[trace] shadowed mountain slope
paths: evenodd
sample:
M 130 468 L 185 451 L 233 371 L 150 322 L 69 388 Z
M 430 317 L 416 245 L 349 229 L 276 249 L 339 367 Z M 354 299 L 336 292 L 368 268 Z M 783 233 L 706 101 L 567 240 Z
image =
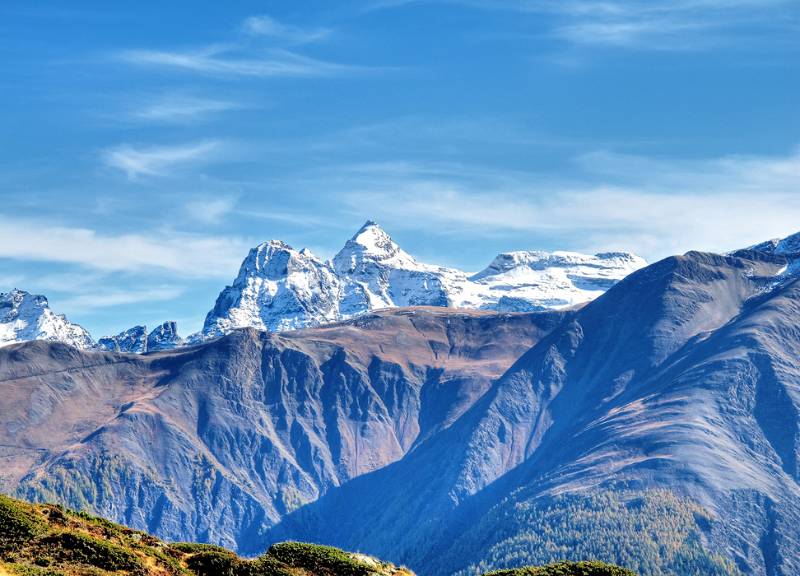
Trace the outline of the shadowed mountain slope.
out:
M 518 360 L 458 421 L 397 463 L 357 479 L 286 518 L 273 532 L 350 545 L 410 563 L 434 566 L 438 575 L 478 564 L 481 569 L 527 559 L 546 561 L 581 553 L 577 542 L 593 544 L 583 549 L 604 560 L 621 561 L 635 533 L 657 548 L 679 533 L 674 554 L 641 554 L 631 566 L 647 574 L 742 573 L 787 575 L 800 573 L 800 494 L 797 471 L 800 432 L 797 355 L 800 350 L 800 331 L 795 327 L 800 299 L 800 280 L 782 276 L 785 258 L 743 251 L 734 257 L 697 253 L 667 259 L 636 272 L 570 318 Z M 562 531 L 568 510 L 597 515 L 597 498 L 610 498 L 606 537 L 590 536 L 592 527 L 600 533 L 602 513 L 584 536 Z M 650 526 L 650 532 L 622 531 L 619 526 Z
M 379 312 L 325 327 L 273 334 L 244 330 L 199 346 L 141 356 L 84 351 L 53 343 L 28 343 L 0 349 L 1 433 L 4 489 L 28 498 L 67 502 L 166 537 L 222 543 L 248 554 L 261 553 L 269 543 L 293 538 L 361 550 L 434 576 L 478 574 L 490 569 L 590 558 L 629 566 L 643 575 L 722 575 L 795 576 L 800 573 L 800 374 L 797 361 L 800 350 L 800 283 L 786 254 L 748 249 L 726 256 L 693 252 L 661 261 L 634 273 L 578 311 L 510 315 L 421 307 Z
M 246 329 L 204 345 L 142 356 L 78 350 L 61 344 L 33 342 L 0 349 L 0 414 L 0 456 L 3 460 L 2 487 L 34 500 L 61 501 L 173 539 L 195 539 L 224 544 L 249 553 L 263 550 L 263 531 L 290 511 L 354 477 L 382 467 L 403 457 L 417 442 L 449 426 L 482 395 L 521 354 L 559 323 L 564 313 L 516 315 L 436 309 L 398 310 L 364 316 L 355 321 L 307 331 L 271 334 Z

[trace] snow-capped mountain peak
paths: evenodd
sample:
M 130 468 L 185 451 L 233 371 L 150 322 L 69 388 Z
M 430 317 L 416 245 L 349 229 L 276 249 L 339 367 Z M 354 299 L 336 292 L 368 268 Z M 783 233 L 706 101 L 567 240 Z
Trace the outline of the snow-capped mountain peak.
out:
M 783 238 L 775 238 L 752 246 L 748 249 L 767 253 L 781 255 L 791 259 L 800 257 L 800 232 Z
M 143 353 L 147 351 L 147 333 L 146 326 L 141 325 L 137 325 L 122 332 L 114 336 L 108 336 L 99 339 L 97 346 L 99 349 L 114 352 L 139 353 Z
M 146 326 L 138 325 L 123 331 L 117 335 L 100 338 L 97 345 L 99 349 L 108 351 L 141 354 L 147 352 L 167 350 L 183 345 L 183 339 L 178 335 L 176 321 L 166 321 L 155 328 L 152 332 L 148 332 Z
M 300 256 L 289 245 L 279 240 L 270 240 L 260 244 L 251 250 L 241 265 L 239 275 L 240 278 L 256 273 L 262 273 L 268 276 L 278 277 L 282 275 L 281 266 L 285 267 L 289 259 L 295 256 Z
M 182 345 L 183 340 L 178 334 L 176 321 L 166 321 L 149 333 L 147 337 L 147 351 L 149 352 L 173 349 Z
M 550 252 L 532 251 L 517 251 L 498 254 L 488 267 L 468 279 L 481 287 L 480 297 L 485 301 L 482 307 L 506 311 L 526 311 L 565 307 L 583 303 L 594 299 L 630 273 L 646 265 L 645 260 L 635 255 L 624 252 L 608 252 L 591 255 L 562 251 Z
M 252 249 L 245 259 L 233 284 L 224 289 L 206 318 L 202 334 L 204 338 L 221 335 L 239 327 L 254 327 L 265 330 L 283 330 L 337 319 L 338 279 L 328 264 L 323 262 L 306 249 L 298 251 L 280 240 L 270 240 Z
M 83 327 L 69 322 L 64 315 L 54 313 L 50 308 L 47 298 L 41 295 L 35 295 L 19 289 L 15 289 L 7 293 L 0 293 L 0 346 L 31 340 L 40 340 L 59 341 L 81 348 L 91 348 L 94 344 L 91 337 Z
M 538 251 L 515 251 L 498 254 L 487 268 L 472 276 L 471 280 L 478 280 L 485 277 L 501 274 L 517 269 L 545 270 L 554 267 L 565 267 L 582 266 L 595 269 L 616 268 L 626 269 L 632 266 L 640 267 L 644 265 L 644 260 L 636 255 L 625 252 L 609 252 L 592 255 L 563 251 L 548 252 Z
M 213 310 L 208 314 L 204 328 L 193 340 L 215 337 L 236 328 L 245 327 L 273 330 L 285 330 L 350 318 L 374 309 L 401 306 L 444 306 L 509 311 L 523 311 L 565 307 L 586 302 L 600 295 L 614 283 L 646 263 L 643 259 L 628 253 L 604 253 L 591 256 L 569 252 L 518 251 L 499 254 L 487 268 L 471 277 L 460 270 L 421 263 L 405 252 L 376 222 L 369 220 L 353 235 L 331 261 L 323 262 L 306 249 L 298 251 L 283 242 L 274 240 L 262 244 L 250 251 L 234 283 L 221 293 Z
M 376 222 L 368 220 L 334 257 L 332 261 L 333 266 L 338 274 L 348 274 L 354 272 L 367 261 L 404 269 L 424 269 L 425 265 L 420 265 L 412 256 L 403 250 L 399 246 Z

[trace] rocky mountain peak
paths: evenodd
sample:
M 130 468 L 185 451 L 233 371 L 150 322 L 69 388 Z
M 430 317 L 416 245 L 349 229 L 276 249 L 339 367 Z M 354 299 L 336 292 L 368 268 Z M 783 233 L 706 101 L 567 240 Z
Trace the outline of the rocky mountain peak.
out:
M 748 248 L 748 249 L 766 253 L 785 256 L 791 259 L 800 257 L 800 231 L 784 238 L 776 238 L 755 245 Z
M 421 266 L 411 255 L 401 249 L 397 243 L 374 221 L 368 220 L 345 245 L 332 260 L 334 269 L 340 274 L 346 274 L 354 272 L 366 262 L 377 262 L 397 268 L 406 268 L 415 269 Z
M 149 352 L 173 349 L 183 344 L 183 340 L 178 334 L 176 321 L 166 321 L 149 333 L 147 337 L 147 351 Z
M 148 352 L 167 350 L 183 345 L 183 339 L 178 335 L 176 321 L 166 321 L 149 333 L 145 325 L 138 325 L 125 330 L 114 336 L 108 336 L 98 339 L 97 348 L 108 351 L 117 352 L 142 354 Z
M 50 308 L 46 296 L 33 294 L 19 289 L 14 289 L 7 293 L 0 293 L 0 346 L 17 342 L 32 340 L 40 340 L 61 341 L 80 348 L 88 348 L 94 345 L 91 336 L 83 327 L 68 321 L 64 315 L 54 313 Z
M 235 281 L 221 292 L 213 308 L 207 315 L 202 332 L 189 338 L 191 342 L 222 335 L 236 328 L 249 327 L 270 331 L 292 329 L 338 319 L 336 300 L 339 288 L 338 278 L 328 264 L 323 262 L 307 249 L 298 250 L 279 240 L 269 240 L 250 250 L 242 265 Z
M 256 275 L 264 278 L 277 279 L 285 277 L 293 269 L 304 269 L 310 265 L 315 266 L 323 265 L 321 261 L 312 254 L 308 249 L 296 250 L 285 242 L 278 240 L 269 240 L 250 250 L 240 269 L 238 280 L 243 281 L 249 276 Z
M 148 336 L 146 326 L 138 325 L 121 332 L 114 336 L 107 336 L 99 339 L 97 347 L 103 350 L 115 352 L 134 353 L 145 353 L 147 350 L 147 340 Z

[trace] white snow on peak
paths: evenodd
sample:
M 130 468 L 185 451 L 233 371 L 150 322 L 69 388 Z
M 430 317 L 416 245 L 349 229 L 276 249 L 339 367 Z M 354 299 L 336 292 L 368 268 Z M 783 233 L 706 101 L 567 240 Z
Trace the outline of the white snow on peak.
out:
M 353 317 L 375 309 L 402 306 L 440 306 L 508 311 L 526 311 L 561 308 L 586 302 L 598 296 L 629 273 L 646 265 L 644 260 L 630 253 L 617 252 L 586 255 L 569 252 L 509 252 L 498 255 L 486 269 L 471 276 L 460 270 L 421 263 L 399 247 L 377 223 L 368 220 L 330 261 L 323 262 L 306 249 L 298 251 L 280 241 L 272 240 L 252 249 L 245 260 L 234 283 L 223 290 L 206 319 L 203 331 L 189 339 L 196 341 L 218 336 L 237 328 L 248 327 L 276 331 L 317 325 Z
M 272 240 L 261 244 L 250 251 L 232 285 L 225 288 L 219 296 L 212 311 L 207 316 L 202 333 L 203 338 L 218 336 L 240 327 L 251 327 L 274 331 L 290 329 L 338 319 L 338 302 L 339 280 L 329 265 L 321 261 L 307 249 L 298 251 L 282 241 Z M 198 335 L 194 335 L 189 341 L 198 341 Z
M 98 339 L 97 348 L 108 351 L 140 354 L 151 352 L 167 350 L 182 346 L 183 342 L 177 331 L 177 324 L 173 321 L 166 321 L 155 328 L 152 332 L 148 332 L 147 327 L 143 325 L 138 325 L 123 331 L 115 336 L 108 336 Z
M 148 352 L 167 350 L 182 346 L 184 341 L 178 334 L 176 321 L 165 321 L 148 334 L 146 343 Z
M 773 254 L 782 255 L 792 259 L 800 257 L 800 233 L 796 233 L 784 238 L 776 238 L 754 245 L 747 249 Z
M 137 325 L 122 332 L 114 336 L 107 336 L 99 339 L 97 345 L 98 349 L 115 352 L 136 353 L 140 354 L 147 351 L 147 340 L 148 336 L 146 326 L 141 325 Z
M 366 261 L 370 261 L 397 268 L 413 270 L 427 269 L 426 265 L 421 265 L 410 255 L 401 249 L 383 229 L 376 223 L 368 220 L 357 233 L 352 237 L 332 260 L 335 270 L 340 274 L 348 274 L 353 272 Z
M 47 298 L 41 295 L 34 295 L 22 290 L 15 289 L 7 293 L 0 293 L 0 346 L 32 340 L 60 341 L 82 349 L 91 348 L 94 344 L 90 335 L 83 327 L 68 321 L 64 315 L 54 313 L 50 308 Z
M 480 295 L 483 302 L 480 307 L 506 311 L 540 310 L 567 307 L 587 302 L 599 296 L 624 277 L 647 264 L 645 260 L 633 254 L 622 252 L 610 252 L 591 255 L 559 251 L 550 253 L 535 251 L 519 251 L 499 254 L 487 268 L 468 279 L 484 288 Z

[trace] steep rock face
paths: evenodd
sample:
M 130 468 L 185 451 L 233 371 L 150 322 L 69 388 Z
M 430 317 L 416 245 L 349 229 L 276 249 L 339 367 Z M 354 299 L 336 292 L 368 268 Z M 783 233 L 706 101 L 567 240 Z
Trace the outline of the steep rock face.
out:
M 800 347 L 796 319 L 800 306 L 800 280 L 784 276 L 786 258 L 752 251 L 729 256 L 696 253 L 670 258 L 636 272 L 570 318 L 530 350 L 451 426 L 425 441 L 399 462 L 354 480 L 286 518 L 271 534 L 350 544 L 370 552 L 386 551 L 391 558 L 414 565 L 429 562 L 441 575 L 495 558 L 481 567 L 503 567 L 505 560 L 568 556 L 571 536 L 558 533 L 565 516 L 552 507 L 565 506 L 574 513 L 596 507 L 590 500 L 606 489 L 623 496 L 614 506 L 623 514 L 643 498 L 662 503 L 677 498 L 669 507 L 692 521 L 682 529 L 688 556 L 637 560 L 644 575 L 679 569 L 689 573 L 724 574 L 733 564 L 746 573 L 769 576 L 800 573 L 800 492 L 797 463 L 800 453 L 800 377 L 795 360 Z M 609 560 L 627 555 L 619 536 L 594 551 L 598 558 Z M 611 525 L 642 523 L 645 518 L 606 518 Z M 651 500 L 660 489 L 675 495 Z M 329 529 L 333 519 L 348 530 Z M 535 537 L 541 542 L 533 549 L 525 544 Z M 548 517 L 556 518 L 554 526 L 540 524 Z M 652 530 L 671 530 L 666 523 Z M 577 500 L 557 500 L 565 494 Z
M 289 512 L 347 481 L 397 461 L 425 439 L 451 426 L 524 351 L 562 321 L 563 313 L 504 315 L 430 308 L 368 314 L 351 322 L 310 330 L 272 334 L 245 329 L 200 346 L 141 356 L 57 348 L 38 342 L 11 349 L 0 360 L 0 382 L 4 399 L 0 407 L 0 454 L 10 466 L 2 467 L 2 487 L 32 499 L 57 500 L 97 512 L 175 540 L 192 538 L 230 545 L 248 553 L 263 549 L 265 530 Z
M 147 327 L 143 325 L 135 326 L 122 332 L 117 335 L 100 338 L 97 343 L 97 348 L 105 351 L 129 353 L 143 354 L 147 352 L 154 352 L 173 349 L 184 344 L 183 339 L 178 335 L 177 324 L 173 321 L 166 321 L 157 327 L 151 332 L 147 332 Z
M 147 335 L 147 351 L 150 352 L 169 350 L 183 345 L 183 339 L 179 336 L 176 322 L 172 321 L 166 321 L 157 327 Z
M 746 249 L 770 254 L 781 255 L 789 259 L 796 259 L 800 254 L 800 233 L 796 233 L 785 238 L 776 238 L 758 244 Z
M 344 317 L 350 317 L 374 309 L 401 306 L 447 306 L 449 302 L 448 294 L 441 277 L 447 274 L 448 270 L 422 264 L 400 248 L 376 223 L 369 221 L 350 239 L 332 261 L 332 265 L 338 276 L 343 279 L 344 293 L 339 313 Z
M 248 327 L 273 331 L 292 329 L 331 321 L 339 319 L 337 298 L 339 290 L 339 280 L 328 266 L 306 250 L 297 251 L 281 241 L 268 241 L 251 250 L 244 262 L 234 283 L 223 290 L 206 319 L 202 334 L 204 338 L 216 337 L 237 328 Z
M 592 300 L 628 274 L 645 265 L 644 260 L 629 253 L 607 253 L 590 256 L 565 252 L 516 252 L 501 254 L 483 272 L 470 276 L 460 270 L 421 263 L 397 245 L 387 233 L 374 222 L 368 221 L 329 262 L 322 262 L 306 250 L 298 251 L 279 241 L 270 241 L 250 251 L 235 282 L 221 293 L 214 308 L 207 316 L 203 331 L 190 339 L 195 342 L 218 336 L 236 328 L 249 327 L 277 331 L 318 325 L 351 318 L 375 309 L 411 306 L 433 306 L 518 312 L 566 308 Z
M 78 348 L 84 349 L 93 346 L 93 340 L 87 331 L 79 325 L 69 322 L 64 315 L 54 313 L 50 308 L 48 301 L 44 296 L 31 294 L 22 290 L 15 289 L 7 293 L 0 293 L 0 346 L 31 340 L 41 340 L 62 342 L 70 344 Z
M 114 336 L 103 337 L 98 340 L 97 347 L 102 350 L 114 352 L 137 353 L 145 353 L 147 350 L 148 336 L 146 326 L 138 325 L 124 331 Z

